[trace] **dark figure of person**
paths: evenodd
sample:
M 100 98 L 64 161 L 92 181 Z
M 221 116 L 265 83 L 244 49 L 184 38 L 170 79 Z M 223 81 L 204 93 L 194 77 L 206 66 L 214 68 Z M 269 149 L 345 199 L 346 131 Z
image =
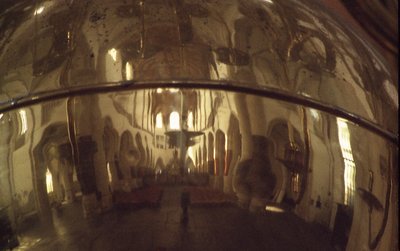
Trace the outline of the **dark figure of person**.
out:
M 190 195 L 189 193 L 185 191 L 186 192 L 182 192 L 181 196 L 181 200 L 182 216 L 182 222 L 185 226 L 188 222 L 188 207 L 190 203 Z

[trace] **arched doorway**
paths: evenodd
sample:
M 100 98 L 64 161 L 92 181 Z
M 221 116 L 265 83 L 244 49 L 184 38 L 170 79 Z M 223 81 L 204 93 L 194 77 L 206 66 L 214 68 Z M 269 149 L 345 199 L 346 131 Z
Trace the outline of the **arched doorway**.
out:
M 50 205 L 54 203 L 59 204 L 65 199 L 70 201 L 73 200 L 72 177 L 73 168 L 72 151 L 68 139 L 68 131 L 66 123 L 55 123 L 50 125 L 45 129 L 39 142 L 33 149 L 34 167 L 33 184 L 39 212 L 45 219 L 48 219 L 51 214 Z M 94 179 L 91 179 L 92 182 L 83 182 L 88 180 L 82 177 L 82 172 L 77 171 L 78 179 L 81 184 L 81 188 L 84 195 L 92 193 L 96 191 L 96 184 Z M 94 172 L 93 166 L 89 166 L 89 169 L 85 170 L 89 174 Z M 49 193 L 54 193 L 55 197 L 49 198 Z M 50 185 L 52 189 L 48 189 Z

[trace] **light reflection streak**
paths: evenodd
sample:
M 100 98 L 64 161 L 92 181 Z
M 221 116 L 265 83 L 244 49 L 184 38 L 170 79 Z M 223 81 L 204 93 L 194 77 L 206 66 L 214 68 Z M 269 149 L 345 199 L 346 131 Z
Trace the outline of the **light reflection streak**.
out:
M 342 154 L 344 161 L 344 182 L 345 186 L 344 199 L 344 205 L 352 205 L 354 196 L 355 186 L 355 178 L 356 170 L 350 142 L 350 133 L 346 121 L 342 119 L 338 118 L 337 120 L 338 130 L 339 143 L 341 148 Z
M 24 237 L 20 242 L 20 245 L 14 249 L 12 250 L 29 250 L 31 249 L 43 239 L 39 238 Z
M 285 211 L 281 208 L 276 206 L 267 205 L 265 208 L 266 211 L 278 213 L 282 213 Z
M 194 159 L 193 148 L 191 147 L 192 146 L 188 147 L 188 155 L 193 161 Z
M 112 181 L 112 175 L 110 169 L 110 165 L 108 161 L 107 164 L 107 169 L 108 179 L 111 184 Z
M 319 115 L 318 111 L 314 109 L 310 109 L 310 112 L 313 118 L 318 121 L 319 119 Z
M 27 129 L 27 120 L 26 111 L 24 110 L 20 110 L 19 112 L 21 120 L 21 130 L 20 134 L 22 135 L 22 134 L 26 133 Z
M 47 169 L 46 174 L 46 184 L 47 192 L 48 194 L 54 191 L 53 186 L 52 175 L 50 171 L 48 170 L 50 169 Z
M 132 63 L 127 62 L 125 65 L 126 79 L 127 80 L 132 80 L 133 78 L 133 68 L 131 64 Z
M 44 6 L 41 6 L 35 10 L 34 15 L 38 15 L 41 14 L 44 10 Z

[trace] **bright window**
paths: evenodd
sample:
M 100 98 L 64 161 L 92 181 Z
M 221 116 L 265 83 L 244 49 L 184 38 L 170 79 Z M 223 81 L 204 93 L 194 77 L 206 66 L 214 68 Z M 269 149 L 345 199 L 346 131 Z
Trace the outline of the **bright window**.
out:
M 180 128 L 180 120 L 179 113 L 175 111 L 170 114 L 170 122 L 169 120 L 170 129 L 175 129 L 179 130 Z
M 160 113 L 159 112 L 156 116 L 156 128 L 162 128 L 163 126 L 162 114 Z

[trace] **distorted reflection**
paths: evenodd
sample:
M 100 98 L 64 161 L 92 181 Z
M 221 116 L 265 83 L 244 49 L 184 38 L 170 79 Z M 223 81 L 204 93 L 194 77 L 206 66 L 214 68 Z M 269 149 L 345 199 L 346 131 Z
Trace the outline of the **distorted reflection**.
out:
M 26 112 L 25 110 L 21 110 L 19 111 L 20 117 L 20 124 L 21 122 L 20 129 L 21 127 L 20 132 L 21 135 L 25 133 L 27 130 L 27 121 Z
M 35 11 L 34 14 L 35 15 L 41 14 L 44 10 L 45 7 L 43 6 L 38 7 Z
M 387 247 L 391 232 L 381 232 L 397 215 L 391 203 L 381 203 L 377 196 L 385 195 L 388 202 L 396 196 L 389 193 L 390 160 L 371 154 L 373 150 L 356 143 L 368 138 L 379 144 L 379 156 L 389 156 L 396 147 L 381 143 L 380 137 L 366 130 L 321 111 L 267 98 L 225 91 L 159 88 L 80 96 L 57 100 L 3 114 L 1 122 L 1 205 L 13 231 L 18 231 L 22 249 L 26 246 L 37 250 L 61 247 L 70 249 L 87 248 L 79 239 L 93 240 L 94 249 L 101 246 L 104 250 L 121 249 L 150 249 L 153 244 L 174 249 L 175 245 L 199 246 L 216 251 L 221 243 L 230 250 L 243 250 L 239 241 L 254 250 L 265 250 L 272 240 L 268 228 L 282 236 L 291 235 L 290 240 L 273 240 L 289 250 L 343 250 L 364 245 Z M 204 238 L 186 239 L 179 234 L 183 227 L 203 234 L 204 227 L 211 230 L 216 221 L 224 230 L 206 232 L 221 237 L 234 233 L 245 236 L 230 246 L 231 241 L 204 244 Z M 358 238 L 366 218 L 370 219 L 371 234 Z M 367 164 L 351 153 L 355 150 L 369 157 Z M 254 247 L 255 236 L 263 236 Z M 362 164 L 371 167 L 368 172 L 361 168 Z M 156 236 L 150 241 L 143 236 Z M 98 222 L 96 227 L 91 225 L 92 220 Z M 83 104 L 90 105 L 90 113 Z M 132 239 L 122 236 L 139 236 Z M 109 239 L 119 239 L 117 244 Z M 355 195 L 356 186 L 359 196 Z
M 163 124 L 162 115 L 163 114 L 159 113 L 156 115 L 156 128 L 160 129 L 163 128 Z
M 187 126 L 189 129 L 193 129 L 193 112 L 189 112 L 187 122 Z
M 112 58 L 114 61 L 117 61 L 117 50 L 114 48 L 113 48 L 109 50 L 108 53 Z
M 266 212 L 267 211 L 279 213 L 281 213 L 285 211 L 281 208 L 276 206 L 268 205 L 265 207 Z
M 54 191 L 53 186 L 52 174 L 50 173 L 49 169 L 47 169 L 46 174 L 46 181 L 47 193 L 49 194 Z
M 344 182 L 345 186 L 344 203 L 346 205 L 353 204 L 355 188 L 356 169 L 352 152 L 350 141 L 350 133 L 346 121 L 339 118 L 337 119 L 338 129 L 338 134 L 341 151 L 344 162 Z
M 131 63 L 129 62 L 128 61 L 125 65 L 126 79 L 127 80 L 132 80 L 133 78 L 133 68 Z
M 154 1 L 97 0 L 93 1 L 43 1 L 19 1 L 0 14 L 0 249 L 13 249 L 50 250 L 362 250 L 386 251 L 398 249 L 398 176 L 398 108 L 397 91 L 385 64 L 362 36 L 344 26 L 314 1 L 235 0 L 201 1 L 188 0 Z

